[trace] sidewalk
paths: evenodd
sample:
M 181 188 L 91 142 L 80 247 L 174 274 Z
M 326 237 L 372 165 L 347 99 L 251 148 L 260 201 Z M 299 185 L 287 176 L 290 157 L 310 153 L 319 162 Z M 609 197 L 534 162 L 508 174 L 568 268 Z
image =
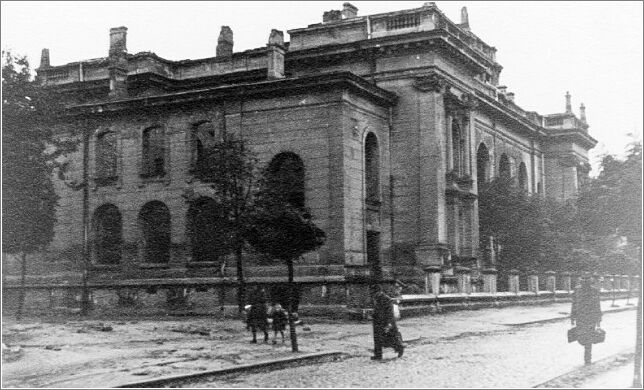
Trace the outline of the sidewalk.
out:
M 633 350 L 628 350 L 593 363 L 592 365 L 582 367 L 536 386 L 538 388 L 578 388 L 601 389 L 624 389 L 632 387 L 634 376 L 634 357 Z
M 19 323 L 6 316 L 3 323 L 3 342 L 9 349 L 3 349 L 3 364 L 2 383 L 4 387 L 110 387 L 165 376 L 220 369 L 293 357 L 287 331 L 285 344 L 279 337 L 277 345 L 261 343 L 250 344 L 251 335 L 239 319 L 218 316 L 206 317 L 165 317 L 138 319 L 124 317 L 116 319 L 94 318 L 83 320 L 77 317 L 70 318 L 25 319 Z M 570 303 L 554 303 L 540 306 L 516 306 L 492 309 L 468 310 L 403 319 L 398 323 L 407 343 L 413 345 L 415 341 L 422 339 L 458 338 L 476 332 L 487 332 L 505 329 L 509 326 L 565 319 L 570 311 Z M 321 318 L 304 318 L 304 325 L 297 328 L 300 356 L 319 352 L 340 351 L 352 356 L 371 356 L 373 344 L 371 323 L 334 321 Z M 602 301 L 602 311 L 631 310 L 635 306 L 625 306 L 625 300 L 619 300 L 617 308 L 611 308 L 611 301 Z

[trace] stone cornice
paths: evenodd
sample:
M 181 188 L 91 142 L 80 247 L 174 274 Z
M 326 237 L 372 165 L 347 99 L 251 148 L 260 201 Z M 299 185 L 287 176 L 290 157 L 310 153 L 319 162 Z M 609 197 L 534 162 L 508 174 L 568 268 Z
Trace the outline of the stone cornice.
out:
M 597 145 L 598 141 L 591 136 L 585 131 L 581 129 L 573 129 L 561 130 L 547 129 L 544 136 L 544 140 L 551 142 L 561 142 L 561 140 L 568 140 L 572 142 L 578 143 L 582 146 L 588 149 L 592 149 Z
M 347 72 L 337 72 L 306 77 L 266 81 L 224 86 L 158 95 L 86 104 L 75 105 L 68 108 L 68 115 L 80 115 L 142 109 L 175 104 L 183 104 L 206 100 L 226 98 L 239 99 L 245 97 L 270 97 L 304 91 L 325 90 L 331 88 L 347 88 L 358 94 L 365 96 L 384 106 L 392 106 L 397 100 L 397 96 L 393 93 L 380 88 L 359 77 Z

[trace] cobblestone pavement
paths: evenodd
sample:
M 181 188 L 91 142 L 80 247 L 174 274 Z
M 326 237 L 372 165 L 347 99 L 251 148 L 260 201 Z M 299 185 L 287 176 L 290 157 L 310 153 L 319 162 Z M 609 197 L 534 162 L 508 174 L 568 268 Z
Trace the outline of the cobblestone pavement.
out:
M 581 366 L 583 362 L 583 348 L 576 343 L 568 344 L 565 338 L 569 324 L 566 320 L 555 323 L 500 327 L 494 326 L 454 337 L 434 338 L 429 325 L 422 339 L 410 343 L 403 358 L 397 359 L 391 350 L 384 355 L 386 360 L 379 362 L 370 361 L 367 353 L 339 362 L 324 363 L 314 366 L 302 366 L 266 373 L 232 376 L 190 386 L 197 387 L 399 387 L 405 388 L 414 387 L 432 388 L 441 387 L 501 387 L 512 388 L 531 387 Z M 607 343 L 595 345 L 593 359 L 598 360 L 633 347 L 635 327 L 635 311 L 606 314 L 602 326 L 607 332 Z M 458 327 L 465 324 L 477 326 L 477 322 L 464 317 L 458 321 Z M 413 324 L 405 322 L 401 328 L 402 333 Z
M 339 386 L 343 387 L 464 386 L 473 387 L 512 386 L 543 382 L 579 365 L 582 360 L 582 347 L 565 343 L 565 333 L 570 325 L 563 319 L 545 324 L 519 325 L 526 323 L 567 317 L 571 303 L 562 302 L 536 306 L 519 306 L 454 312 L 402 319 L 399 324 L 408 348 L 404 357 L 378 363 L 369 360 L 373 343 L 370 322 L 348 322 L 305 318 L 305 327 L 298 327 L 299 350 L 304 353 L 338 350 L 346 352 L 350 357 L 340 362 L 278 370 L 267 374 L 244 374 L 201 385 L 227 387 Z M 157 377 L 230 367 L 292 356 L 288 339 L 285 344 L 249 344 L 250 336 L 239 319 L 206 317 L 136 319 L 128 318 L 91 318 L 83 321 L 76 317 L 49 319 L 27 319 L 18 323 L 5 315 L 2 326 L 3 356 L 2 387 L 108 387 Z M 618 352 L 631 345 L 634 338 L 635 310 L 606 314 L 604 324 L 608 331 L 607 342 L 596 348 L 596 358 Z M 603 301 L 602 310 L 610 310 L 610 301 Z M 390 349 L 384 356 L 392 359 L 395 355 Z M 625 308 L 624 301 L 620 301 L 621 310 Z

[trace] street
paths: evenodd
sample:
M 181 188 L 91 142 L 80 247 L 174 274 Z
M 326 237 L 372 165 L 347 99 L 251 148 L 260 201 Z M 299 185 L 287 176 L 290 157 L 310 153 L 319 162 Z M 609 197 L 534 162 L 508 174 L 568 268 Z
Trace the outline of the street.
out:
M 466 310 L 401 319 L 399 326 L 408 347 L 400 360 L 391 349 L 385 350 L 383 362 L 370 361 L 373 344 L 371 322 L 344 321 L 319 318 L 304 318 L 305 324 L 297 328 L 301 354 L 292 354 L 289 343 L 250 344 L 250 335 L 239 319 L 215 317 L 101 318 L 58 317 L 26 319 L 17 324 L 11 317 L 3 318 L 3 362 L 2 383 L 6 387 L 111 387 L 164 377 L 229 368 L 320 352 L 341 351 L 345 355 L 336 361 L 310 362 L 305 365 L 238 372 L 185 383 L 191 387 L 529 387 L 538 385 L 583 366 L 583 348 L 576 343 L 566 343 L 566 332 L 570 327 L 568 301 L 540 305 Z M 610 308 L 611 301 L 602 301 L 603 318 L 602 326 L 607 332 L 606 342 L 594 347 L 593 362 L 634 348 L 636 313 L 633 306 L 625 306 L 625 300 L 619 300 L 620 308 Z M 605 312 L 614 309 L 627 311 Z
M 583 348 L 576 343 L 566 344 L 565 333 L 569 326 L 568 320 L 554 323 L 519 326 L 491 327 L 459 336 L 436 339 L 430 330 L 420 339 L 410 342 L 404 357 L 398 360 L 390 349 L 382 362 L 370 361 L 368 351 L 340 362 L 324 363 L 320 365 L 296 367 L 273 372 L 237 376 L 191 385 L 197 387 L 401 387 L 506 387 L 511 388 L 530 387 L 583 365 Z M 593 360 L 597 360 L 633 347 L 635 327 L 635 312 L 630 311 L 605 315 L 602 326 L 607 332 L 607 342 L 594 346 Z M 424 328 L 424 318 L 404 320 L 400 331 Z M 468 322 L 467 313 L 463 313 L 463 323 Z M 479 327 L 474 319 L 470 324 Z

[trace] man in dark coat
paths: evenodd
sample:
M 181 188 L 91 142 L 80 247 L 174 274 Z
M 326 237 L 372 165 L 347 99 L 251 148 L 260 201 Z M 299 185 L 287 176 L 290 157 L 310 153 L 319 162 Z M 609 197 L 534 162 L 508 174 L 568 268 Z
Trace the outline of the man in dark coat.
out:
M 577 332 L 577 340 L 585 348 L 584 361 L 586 365 L 591 364 L 592 342 L 596 327 L 599 326 L 602 316 L 600 304 L 600 294 L 598 289 L 592 285 L 593 281 L 590 275 L 584 275 L 581 279 L 580 285 L 576 286 L 574 292 L 570 318 L 573 325 L 576 324 Z
M 257 287 L 253 292 L 250 298 L 250 303 L 251 305 L 247 319 L 247 323 L 251 330 L 253 336 L 251 343 L 257 343 L 256 335 L 258 329 L 264 332 L 264 342 L 268 343 L 268 317 L 267 296 L 266 292 L 263 288 Z
M 402 339 L 398 330 L 393 313 L 393 307 L 391 298 L 384 293 L 380 285 L 374 285 L 372 288 L 372 295 L 374 308 L 373 313 L 374 354 L 371 358 L 373 360 L 382 360 L 382 347 L 391 347 L 398 352 L 398 356 L 401 358 L 404 352 L 404 347 L 402 343 Z

